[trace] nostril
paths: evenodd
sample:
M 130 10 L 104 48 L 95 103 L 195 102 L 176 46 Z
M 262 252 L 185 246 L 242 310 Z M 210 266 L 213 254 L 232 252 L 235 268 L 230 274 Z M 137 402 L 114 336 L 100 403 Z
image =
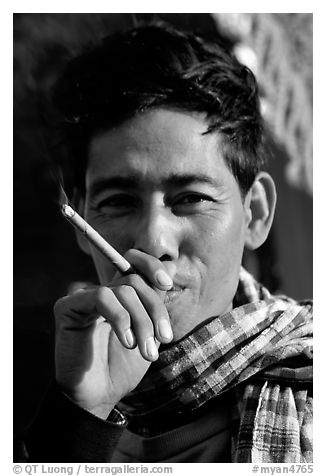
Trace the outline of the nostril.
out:
M 159 260 L 163 262 L 166 261 L 172 261 L 172 257 L 170 255 L 166 254 L 163 255 L 163 256 L 158 259 L 161 259 Z
M 163 255 L 159 258 L 158 259 L 163 262 L 166 261 L 172 261 L 172 257 L 168 254 L 165 254 Z M 143 253 L 149 254 L 147 250 L 146 252 L 145 249 L 140 247 L 137 247 L 137 250 Z

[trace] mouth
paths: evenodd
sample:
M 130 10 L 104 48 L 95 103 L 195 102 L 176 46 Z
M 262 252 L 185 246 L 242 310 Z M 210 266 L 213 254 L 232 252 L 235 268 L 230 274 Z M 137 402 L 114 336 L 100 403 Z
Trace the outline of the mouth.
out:
M 185 287 L 180 286 L 178 285 L 174 285 L 171 289 L 167 291 L 165 297 L 164 302 L 165 304 L 169 304 L 175 301 L 180 298 L 184 291 L 185 291 Z

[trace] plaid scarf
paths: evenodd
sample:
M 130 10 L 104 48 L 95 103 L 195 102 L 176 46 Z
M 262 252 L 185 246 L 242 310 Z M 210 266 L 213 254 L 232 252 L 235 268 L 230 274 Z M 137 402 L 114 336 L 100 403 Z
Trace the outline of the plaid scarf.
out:
M 273 296 L 246 271 L 241 267 L 238 290 L 235 297 L 233 310 L 215 318 L 178 342 L 162 351 L 157 361 L 153 363 L 138 387 L 124 399 L 121 408 L 132 419 L 151 418 L 158 414 L 170 418 L 174 414 L 197 409 L 213 398 L 231 389 L 236 393 L 239 425 L 233 439 L 232 461 L 237 462 L 308 462 L 312 460 L 312 415 L 310 390 L 312 377 L 312 305 L 310 301 L 299 303 L 284 296 Z

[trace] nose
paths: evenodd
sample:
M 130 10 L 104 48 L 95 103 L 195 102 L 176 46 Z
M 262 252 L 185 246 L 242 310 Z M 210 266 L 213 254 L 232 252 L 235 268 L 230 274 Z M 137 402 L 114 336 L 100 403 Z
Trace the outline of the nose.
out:
M 134 245 L 134 248 L 142 251 L 154 256 L 162 261 L 176 261 L 179 255 L 180 238 L 181 234 L 180 225 L 177 218 L 168 207 L 163 206 L 152 206 L 154 205 L 148 207 L 146 211 L 144 211 L 136 230 L 136 237 Z

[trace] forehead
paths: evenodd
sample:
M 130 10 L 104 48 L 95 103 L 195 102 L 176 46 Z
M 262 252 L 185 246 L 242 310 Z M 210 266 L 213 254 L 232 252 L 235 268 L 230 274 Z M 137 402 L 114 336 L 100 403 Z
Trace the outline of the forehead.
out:
M 204 115 L 197 113 L 189 113 L 166 109 L 156 109 L 141 114 L 117 127 L 102 133 L 93 138 L 90 144 L 86 182 L 89 186 L 96 180 L 104 177 L 119 176 L 131 176 L 138 177 L 140 181 L 147 181 L 158 182 L 163 181 L 171 174 L 206 175 L 221 179 L 225 175 L 225 179 L 233 177 L 224 162 L 219 138 L 216 133 L 205 134 L 208 125 Z

